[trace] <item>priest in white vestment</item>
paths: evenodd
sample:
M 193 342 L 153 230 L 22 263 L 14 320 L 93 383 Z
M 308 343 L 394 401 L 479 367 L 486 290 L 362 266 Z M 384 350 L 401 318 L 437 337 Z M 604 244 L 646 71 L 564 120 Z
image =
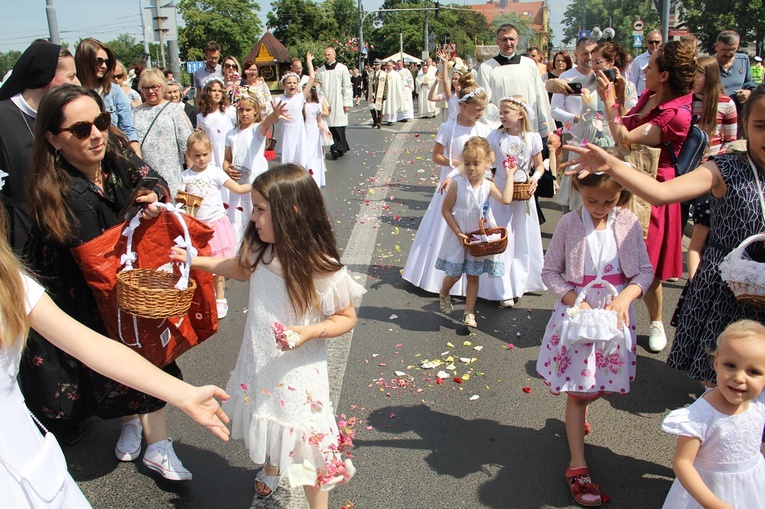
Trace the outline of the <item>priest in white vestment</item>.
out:
M 402 110 L 398 116 L 398 120 L 404 122 L 414 118 L 414 106 L 413 101 L 414 79 L 410 70 L 404 66 L 403 60 L 399 60 L 397 63 L 397 67 L 398 71 L 401 75 L 403 88 L 403 93 Z
M 336 53 L 334 47 L 327 47 L 324 52 L 325 64 L 316 72 L 330 109 L 330 114 L 325 120 L 332 134 L 334 143 L 331 147 L 328 155 L 329 159 L 337 159 L 350 150 L 346 137 L 345 129 L 348 124 L 348 118 L 347 113 L 353 102 L 353 93 L 348 68 L 343 64 L 336 61 Z
M 398 120 L 398 116 L 403 107 L 403 84 L 400 73 L 396 69 L 394 62 L 391 60 L 386 63 L 386 78 L 385 99 L 383 103 L 383 120 L 387 125 L 391 125 Z
M 424 61 L 415 81 L 416 87 L 418 94 L 418 100 L 419 114 L 421 118 L 430 118 L 435 117 L 437 110 L 437 105 L 434 101 L 427 100 L 432 87 L 436 85 L 435 71 L 435 67 L 430 65 L 429 59 Z
M 540 73 L 534 60 L 527 57 L 523 57 L 514 50 L 518 40 L 518 30 L 512 25 L 506 24 L 499 27 L 497 34 L 497 43 L 500 49 L 500 54 L 495 57 L 484 62 L 478 67 L 477 84 L 485 89 L 489 101 L 484 116 L 488 118 L 495 118 L 498 122 L 498 112 L 499 102 L 502 97 L 517 95 L 524 97 L 531 108 L 536 114 L 536 123 L 535 128 L 542 138 L 546 138 L 550 130 L 555 128 L 551 113 L 549 99 Z M 498 127 L 497 123 L 491 127 Z

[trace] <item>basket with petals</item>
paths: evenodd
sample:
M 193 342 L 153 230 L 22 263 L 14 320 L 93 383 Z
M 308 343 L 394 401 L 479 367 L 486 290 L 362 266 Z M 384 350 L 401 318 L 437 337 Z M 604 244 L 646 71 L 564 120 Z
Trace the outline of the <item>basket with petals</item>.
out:
M 125 312 L 139 317 L 161 319 L 185 315 L 190 308 L 197 285 L 193 278 L 189 278 L 191 258 L 196 251 L 192 246 L 188 229 L 178 210 L 172 205 L 157 203 L 157 206 L 171 212 L 181 224 L 184 235 L 175 241 L 187 251 L 187 262 L 180 265 L 180 274 L 147 268 L 134 268 L 132 263 L 136 261 L 136 255 L 132 250 L 134 232 L 140 223 L 140 211 L 130 222 L 123 233 L 127 238 L 126 254 L 122 257 L 125 268 L 116 276 L 116 293 L 118 307 Z
M 729 286 L 739 302 L 760 308 L 765 308 L 765 264 L 746 258 L 746 248 L 752 243 L 765 241 L 765 233 L 753 235 L 746 239 L 736 248 L 726 256 L 719 266 L 721 277 Z
M 468 239 L 463 239 L 463 244 L 470 254 L 475 257 L 481 257 L 499 254 L 504 252 L 507 247 L 508 241 L 508 235 L 507 228 L 503 227 L 491 228 L 484 228 L 484 220 L 482 217 L 479 222 L 479 230 L 467 234 Z M 500 239 L 477 242 L 471 242 L 468 240 L 474 236 L 483 238 L 494 234 L 500 234 Z

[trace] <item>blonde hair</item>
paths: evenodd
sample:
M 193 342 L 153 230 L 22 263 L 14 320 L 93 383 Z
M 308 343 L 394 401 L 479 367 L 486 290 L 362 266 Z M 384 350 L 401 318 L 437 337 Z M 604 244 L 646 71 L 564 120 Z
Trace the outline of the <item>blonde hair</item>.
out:
M 7 213 L 4 206 L 0 205 L 0 247 L 0 279 L 3 283 L 0 287 L 0 333 L 0 350 L 9 350 L 20 342 L 22 350 L 26 342 L 30 321 L 24 304 L 26 295 L 22 277 L 26 272 L 12 250 L 7 240 L 8 228 Z
M 709 352 L 714 356 L 718 351 L 722 342 L 734 339 L 765 341 L 765 325 L 753 320 L 743 319 L 729 324 L 718 337 L 715 351 Z
M 525 97 L 518 95 L 502 98 L 501 103 L 506 103 L 513 109 L 522 113 L 522 125 L 521 127 L 522 133 L 531 132 L 533 131 L 527 108 L 528 108 Z
M 463 148 L 462 155 L 463 156 L 468 153 L 476 155 L 480 158 L 490 158 L 492 151 L 490 144 L 485 138 L 478 136 L 473 136 L 467 140 Z M 483 155 L 479 155 L 482 151 Z
M 255 112 L 255 116 L 253 122 L 254 125 L 263 121 L 263 116 L 261 111 L 261 107 L 260 103 L 257 98 L 249 94 L 243 94 L 238 100 L 236 104 L 237 110 L 237 127 L 240 127 L 240 123 L 239 119 L 238 108 L 239 104 L 245 102 L 250 104 L 254 108 Z
M 461 103 L 466 104 L 471 104 L 477 101 L 487 102 L 487 96 L 483 88 L 477 86 L 476 80 L 472 73 L 467 72 L 459 77 L 460 90 L 458 94 Z
M 199 131 L 194 131 L 188 138 L 186 143 L 187 151 L 191 150 L 192 145 L 199 144 L 208 149 L 212 151 L 212 145 L 211 141 L 207 135 L 203 132 Z

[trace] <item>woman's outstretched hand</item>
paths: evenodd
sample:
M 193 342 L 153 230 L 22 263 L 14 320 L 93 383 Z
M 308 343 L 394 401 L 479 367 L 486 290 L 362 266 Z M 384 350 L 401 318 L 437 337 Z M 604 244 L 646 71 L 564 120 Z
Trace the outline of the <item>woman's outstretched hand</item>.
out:
M 565 170 L 564 174 L 569 176 L 578 175 L 578 178 L 583 178 L 591 174 L 608 171 L 611 163 L 617 159 L 606 152 L 602 148 L 598 147 L 591 143 L 584 145 L 565 145 L 563 148 L 578 155 L 576 159 L 570 159 L 559 167 Z

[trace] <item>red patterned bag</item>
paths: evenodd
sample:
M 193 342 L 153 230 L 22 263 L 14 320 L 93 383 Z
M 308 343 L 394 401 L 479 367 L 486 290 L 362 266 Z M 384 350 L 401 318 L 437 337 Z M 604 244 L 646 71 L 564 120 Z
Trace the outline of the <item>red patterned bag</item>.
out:
M 183 220 L 187 227 L 191 243 L 200 256 L 210 256 L 211 252 L 208 242 L 215 231 L 207 224 L 181 213 L 172 205 L 168 205 L 166 210 L 156 218 L 148 220 L 133 219 L 130 224 L 123 222 L 107 230 L 100 236 L 71 250 L 88 284 L 92 290 L 110 337 L 132 348 L 155 365 L 161 367 L 175 360 L 183 353 L 216 333 L 218 322 L 212 274 L 191 269 L 189 275 L 197 283 L 190 309 L 182 316 L 160 319 L 152 319 L 134 316 L 120 309 L 117 304 L 116 277 L 124 265 L 142 268 L 159 269 L 178 272 L 179 268 L 169 260 L 168 249 L 176 244 L 185 248 L 184 231 L 178 220 Z M 132 251 L 128 250 L 128 231 L 133 228 Z

